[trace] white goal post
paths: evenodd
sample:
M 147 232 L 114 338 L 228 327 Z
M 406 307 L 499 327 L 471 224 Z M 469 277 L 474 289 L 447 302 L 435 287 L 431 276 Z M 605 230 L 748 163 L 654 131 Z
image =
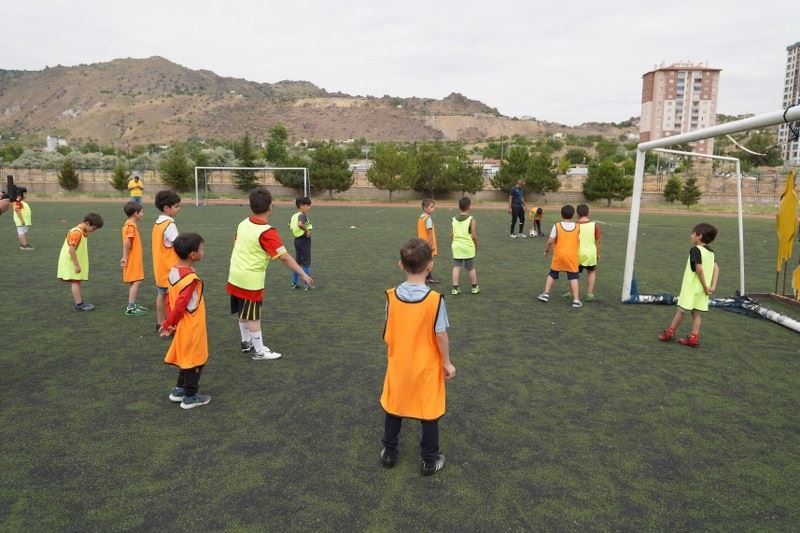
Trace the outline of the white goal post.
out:
M 307 167 L 246 167 L 224 166 L 196 166 L 194 170 L 195 196 L 195 205 L 199 207 L 199 187 L 198 170 L 228 170 L 232 171 L 241 170 L 260 171 L 258 170 L 267 171 L 298 170 L 303 170 L 303 184 L 304 196 L 310 196 L 310 186 Z M 208 183 L 206 179 L 204 182 L 205 190 L 206 206 L 208 197 Z
M 631 296 L 636 250 L 639 218 L 644 179 L 645 163 L 645 155 L 647 151 L 671 146 L 682 143 L 698 141 L 704 139 L 785 123 L 789 123 L 800 120 L 800 106 L 794 106 L 787 109 L 755 116 L 682 134 L 642 143 L 637 146 L 637 150 L 629 227 L 621 297 L 622 302 L 628 301 Z M 737 177 L 739 200 L 739 218 L 740 276 L 741 294 L 744 295 L 743 267 L 742 257 L 743 253 L 741 199 L 741 178 L 737 164 Z M 690 153 L 695 157 L 701 154 Z

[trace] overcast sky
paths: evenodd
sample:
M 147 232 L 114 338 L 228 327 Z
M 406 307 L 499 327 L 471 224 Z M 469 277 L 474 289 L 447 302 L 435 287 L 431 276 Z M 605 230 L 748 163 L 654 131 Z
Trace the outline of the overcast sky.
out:
M 307 80 L 328 90 L 360 95 L 442 98 L 453 91 L 477 99 L 510 116 L 527 116 L 570 124 L 588 121 L 620 121 L 640 114 L 641 76 L 657 64 L 681 61 L 705 62 L 722 69 L 718 112 L 730 114 L 771 112 L 780 108 L 787 46 L 800 40 L 800 2 L 795 0 L 634 2 L 617 0 L 491 1 L 411 0 L 392 2 L 349 0 L 281 1 L 229 0 L 218 2 L 175 0 L 102 1 L 94 0 L 0 0 L 3 21 L 0 68 L 36 70 L 49 66 L 100 62 L 122 57 L 140 58 L 158 55 L 185 66 L 254 81 Z

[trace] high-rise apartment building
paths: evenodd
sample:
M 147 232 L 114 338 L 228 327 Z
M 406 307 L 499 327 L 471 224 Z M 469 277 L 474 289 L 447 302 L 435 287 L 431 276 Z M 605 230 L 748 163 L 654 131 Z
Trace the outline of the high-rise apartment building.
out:
M 800 41 L 787 47 L 787 59 L 784 82 L 784 88 L 782 102 L 782 106 L 785 110 L 789 105 L 800 103 Z M 790 134 L 789 127 L 785 124 L 781 124 L 779 131 L 779 144 L 782 149 L 782 154 L 786 165 L 800 165 L 800 142 L 788 142 Z
M 667 66 L 661 66 L 643 75 L 642 108 L 640 123 L 640 143 L 708 127 L 716 124 L 716 115 L 720 69 L 712 68 L 702 64 L 678 63 Z M 712 154 L 714 139 L 705 139 L 692 144 L 695 152 Z

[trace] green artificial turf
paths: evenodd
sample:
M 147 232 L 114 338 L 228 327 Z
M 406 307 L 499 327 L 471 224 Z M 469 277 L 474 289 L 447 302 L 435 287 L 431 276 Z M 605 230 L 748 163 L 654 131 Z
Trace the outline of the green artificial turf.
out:
M 185 207 L 176 220 L 180 231 L 198 231 L 206 239 L 206 256 L 197 268 L 205 283 L 211 358 L 201 380 L 201 390 L 213 396 L 211 405 L 185 412 L 166 398 L 178 373 L 161 362 L 169 342 L 155 336 L 153 311 L 142 317 L 123 316 L 127 293 L 119 272 L 121 203 L 70 204 L 33 202 L 32 252 L 18 251 L 11 216 L 0 217 L 0 278 L 4 297 L 0 357 L 0 519 L 1 531 L 426 531 L 617 530 L 646 531 L 714 530 L 791 531 L 800 523 L 800 365 L 797 333 L 769 322 L 714 309 L 705 316 L 698 350 L 656 340 L 675 308 L 619 303 L 627 229 L 626 214 L 597 212 L 603 238 L 596 301 L 576 310 L 560 298 L 567 281 L 557 281 L 550 304 L 536 301 L 549 267 L 542 253 L 546 239 L 508 239 L 508 214 L 501 210 L 476 209 L 480 245 L 476 262 L 482 294 L 449 296 L 449 219 L 456 211 L 441 207 L 434 213 L 441 253 L 434 266 L 450 317 L 451 356 L 459 375 L 448 384 L 448 412 L 439 425 L 447 467 L 431 479 L 419 476 L 418 422 L 405 422 L 398 465 L 390 471 L 378 466 L 383 415 L 378 403 L 386 364 L 382 336 L 385 289 L 404 280 L 397 264 L 400 244 L 415 233 L 417 209 L 405 207 L 335 207 L 314 203 L 313 274 L 320 288 L 306 292 L 289 289 L 290 273 L 278 263 L 268 267 L 264 341 L 285 358 L 255 363 L 239 351 L 238 327 L 230 316 L 224 286 L 236 224 L 249 213 L 245 206 Z M 644 213 L 641 220 L 636 274 L 640 292 L 678 292 L 693 225 L 705 219 L 721 228 L 714 247 L 722 272 L 718 295 L 732 295 L 738 287 L 736 218 Z M 84 299 L 98 306 L 94 313 L 73 312 L 68 287 L 55 279 L 57 257 L 66 231 L 92 209 L 103 215 L 107 226 L 90 236 L 91 278 L 84 286 Z M 768 292 L 774 288 L 774 221 L 746 219 L 747 291 Z M 139 301 L 154 308 L 148 237 L 156 211 L 147 205 L 143 225 L 147 278 Z M 272 219 L 293 253 L 287 225 L 292 208 L 277 205 Z M 556 207 L 546 207 L 544 229 L 556 221 Z

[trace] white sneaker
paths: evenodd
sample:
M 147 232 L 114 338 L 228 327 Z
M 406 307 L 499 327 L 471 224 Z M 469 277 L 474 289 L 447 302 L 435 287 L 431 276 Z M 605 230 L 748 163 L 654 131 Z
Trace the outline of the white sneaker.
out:
M 512 238 L 517 238 L 517 235 L 515 234 L 510 234 L 509 237 Z
M 520 238 L 527 238 L 527 235 L 523 233 L 519 233 L 518 236 Z
M 254 353 L 251 357 L 252 360 L 273 360 L 282 357 L 281 353 L 271 351 L 270 349 L 265 346 L 264 348 L 264 352 L 260 353 Z

